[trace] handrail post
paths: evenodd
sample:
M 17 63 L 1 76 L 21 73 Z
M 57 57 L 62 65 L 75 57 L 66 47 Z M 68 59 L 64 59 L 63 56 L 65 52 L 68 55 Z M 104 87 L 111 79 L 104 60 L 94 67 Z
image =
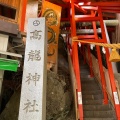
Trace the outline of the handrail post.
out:
M 72 45 L 72 50 L 73 64 L 74 69 L 77 82 L 77 92 L 78 104 L 79 118 L 76 119 L 84 120 L 83 119 L 83 112 L 82 97 L 81 88 L 80 73 L 79 63 L 78 54 L 78 43 L 77 42 L 73 42 Z M 74 1 L 75 0 L 71 0 L 71 9 L 72 15 L 70 17 L 71 21 L 70 19 L 71 23 L 71 37 L 76 36 L 76 25 L 74 17 L 75 16 Z
M 88 50 L 88 57 L 90 70 L 90 76 L 93 77 L 94 76 L 92 68 L 92 61 L 90 49 L 90 46 L 89 45 L 87 46 Z
M 100 47 L 98 46 L 96 46 L 97 52 L 98 62 L 100 71 L 101 81 L 103 94 L 104 98 L 103 102 L 105 103 L 103 104 L 108 104 L 108 98 L 106 90 L 106 84 L 105 77 L 103 69 L 102 59 L 101 58 Z
M 111 63 L 108 58 L 109 58 L 110 54 L 109 56 L 109 52 L 108 48 L 104 49 L 106 50 L 106 59 L 109 75 L 110 81 L 112 92 L 112 93 L 114 100 L 115 109 L 117 117 L 117 120 L 120 120 L 120 104 L 118 99 L 118 95 L 115 83 L 114 75 Z M 104 25 L 102 15 L 101 9 L 99 7 L 98 12 L 98 13 L 100 17 L 100 24 L 102 32 L 102 36 L 105 41 L 106 44 L 107 42 L 107 41 L 105 33 Z
M 99 67 L 100 73 L 101 82 L 103 95 L 104 97 L 103 103 L 106 104 L 108 104 L 108 97 L 105 89 L 106 87 L 105 75 L 104 74 L 102 61 L 101 57 L 100 48 L 99 46 L 96 46 L 97 54 Z M 97 31 L 96 24 L 93 20 L 92 25 L 93 23 L 93 27 L 95 38 L 96 39 L 98 39 Z M 91 10 L 91 14 L 94 16 L 93 10 L 92 12 Z

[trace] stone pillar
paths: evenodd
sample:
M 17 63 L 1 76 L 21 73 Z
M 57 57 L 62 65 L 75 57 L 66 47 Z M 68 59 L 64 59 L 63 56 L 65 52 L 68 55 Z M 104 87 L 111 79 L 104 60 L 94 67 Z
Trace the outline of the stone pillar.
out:
M 30 18 L 28 21 L 27 38 L 26 43 L 25 56 L 24 65 L 23 76 L 21 94 L 20 107 L 19 112 L 19 116 L 18 120 L 46 120 L 46 90 L 47 64 L 47 34 L 45 22 L 45 18 Z

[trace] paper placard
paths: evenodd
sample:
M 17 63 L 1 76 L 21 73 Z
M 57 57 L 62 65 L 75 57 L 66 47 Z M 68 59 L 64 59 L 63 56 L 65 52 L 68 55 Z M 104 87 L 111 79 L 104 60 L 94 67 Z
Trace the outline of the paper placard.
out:
M 82 104 L 82 96 L 81 92 L 78 92 L 78 104 Z
M 119 104 L 119 101 L 117 92 L 113 92 L 115 104 Z

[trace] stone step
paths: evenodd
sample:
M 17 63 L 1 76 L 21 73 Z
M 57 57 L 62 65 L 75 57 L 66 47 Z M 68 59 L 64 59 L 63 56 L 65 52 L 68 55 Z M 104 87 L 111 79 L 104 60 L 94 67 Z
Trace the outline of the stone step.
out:
M 94 84 L 91 84 L 91 82 L 86 83 L 84 82 L 85 83 L 81 82 L 84 84 L 80 84 L 84 87 L 98 87 L 100 86 L 96 83 L 92 82 Z
M 92 77 L 89 76 L 91 75 L 83 75 L 85 76 L 80 76 L 80 80 L 83 81 L 91 81 L 89 80 L 93 81 L 92 80 L 94 81 L 94 78 Z
M 89 70 L 89 66 L 80 66 L 80 70 Z
M 83 73 L 90 74 L 90 72 L 89 68 L 85 68 L 87 67 L 83 68 L 80 68 L 80 74 Z
M 83 104 L 84 116 L 84 120 L 116 120 L 115 117 L 115 113 L 112 108 L 110 104 L 106 105 L 103 104 L 103 96 L 102 91 L 100 87 L 95 79 L 90 77 L 89 67 L 84 65 L 79 66 L 82 68 L 80 68 L 81 70 L 81 74 L 80 72 L 81 76 L 82 94 Z
M 81 76 L 81 81 L 87 81 L 85 82 L 94 81 L 96 80 L 92 77 L 85 75 L 86 76 Z
M 85 111 L 104 111 L 112 109 L 110 105 L 109 104 L 107 105 L 83 105 L 84 112 Z
M 92 100 L 103 99 L 103 95 L 101 94 L 97 94 L 95 95 L 82 95 L 83 100 L 87 100 L 85 99 L 89 100 L 88 99 Z
M 82 63 L 79 64 L 81 69 L 84 68 L 89 69 L 89 66 L 86 64 L 80 64 Z
M 84 120 L 118 120 L 115 118 L 84 118 Z
M 87 86 L 85 87 L 92 86 L 99 87 L 99 86 L 95 81 L 91 81 L 89 82 L 81 82 L 81 86 L 84 86 L 82 87 Z
M 102 94 L 102 92 L 99 88 L 99 90 L 86 90 L 82 91 L 82 95 L 93 95 Z
M 90 72 L 89 68 L 80 68 L 80 73 L 85 72 L 91 73 Z
M 100 87 L 96 85 L 82 85 L 81 88 L 82 86 L 82 91 L 87 90 L 96 90 L 94 91 L 99 90 L 100 90 Z
M 114 117 L 114 112 L 111 110 L 107 111 L 84 111 L 84 117 L 87 118 L 114 118 L 115 116 Z
M 101 105 L 103 103 L 102 100 L 83 100 L 83 104 L 86 105 Z
M 85 75 L 89 76 L 90 74 L 90 72 L 80 72 L 81 77 L 82 76 L 87 76 Z
M 80 72 L 84 71 L 85 72 L 90 72 L 89 67 L 82 67 L 81 69 L 80 67 Z
M 97 83 L 95 80 L 91 80 L 87 79 L 89 80 L 83 79 L 81 81 L 82 84 L 97 84 Z

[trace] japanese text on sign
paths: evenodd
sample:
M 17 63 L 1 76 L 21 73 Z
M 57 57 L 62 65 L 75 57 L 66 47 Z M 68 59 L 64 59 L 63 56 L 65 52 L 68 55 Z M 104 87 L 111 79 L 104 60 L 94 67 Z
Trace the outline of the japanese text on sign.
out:
M 26 112 L 26 113 L 31 112 L 39 112 L 39 110 L 37 108 L 38 104 L 36 104 L 36 100 L 33 100 L 33 103 L 30 102 L 30 100 L 27 100 L 27 103 L 24 104 L 25 106 L 23 110 L 27 111 Z
M 30 35 L 30 40 L 37 39 L 35 40 L 40 40 L 41 38 L 40 32 L 43 32 L 40 30 L 41 31 L 34 30 L 36 31 L 30 32 L 31 36 Z
M 40 51 L 41 50 L 34 50 L 36 51 L 31 50 L 28 54 L 29 58 L 28 56 L 28 61 L 35 61 L 33 60 L 37 61 L 40 61 L 41 60 Z
M 37 81 L 41 80 L 40 79 L 40 74 L 39 76 L 36 72 L 35 75 L 33 75 L 30 73 L 27 74 L 29 75 L 25 78 L 27 78 L 26 82 L 27 82 L 29 86 L 30 82 L 34 82 L 35 86 L 36 86 Z

